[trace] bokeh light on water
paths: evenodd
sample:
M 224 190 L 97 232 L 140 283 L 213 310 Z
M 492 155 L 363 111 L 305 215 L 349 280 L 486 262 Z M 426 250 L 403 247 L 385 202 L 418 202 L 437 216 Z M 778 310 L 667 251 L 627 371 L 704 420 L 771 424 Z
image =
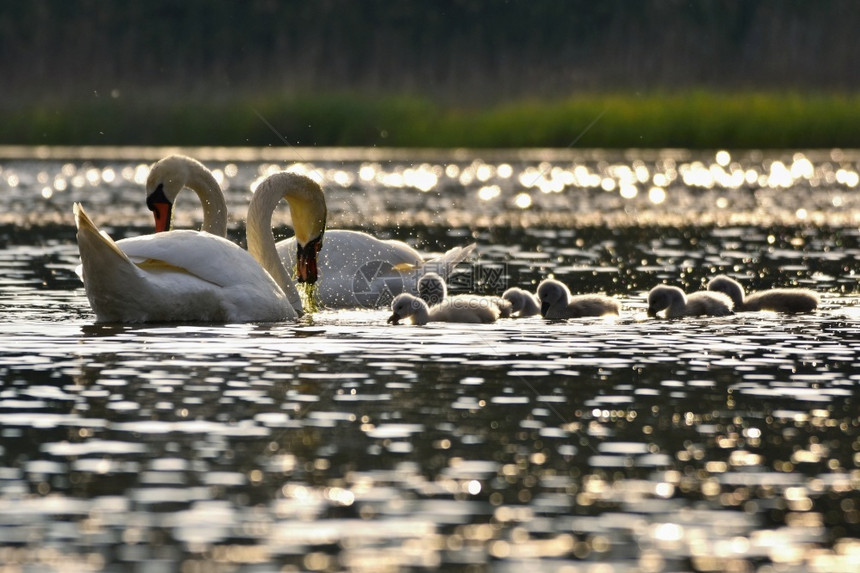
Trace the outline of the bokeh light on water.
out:
M 683 150 L 653 150 L 624 152 L 564 150 L 485 151 L 478 157 L 464 152 L 398 151 L 387 156 L 385 150 L 233 149 L 193 149 L 195 156 L 207 162 L 227 193 L 229 206 L 237 221 L 243 220 L 249 192 L 262 177 L 289 166 L 326 184 L 333 226 L 447 224 L 469 220 L 476 226 L 515 224 L 569 226 L 573 223 L 666 223 L 668 217 L 681 223 L 740 223 L 757 225 L 804 222 L 857 226 L 860 155 L 851 150 L 764 152 L 757 151 L 696 153 Z M 132 150 L 46 148 L 37 160 L 6 162 L 0 169 L 4 222 L 57 220 L 70 223 L 70 204 L 78 199 L 111 206 L 111 218 L 118 224 L 141 224 L 140 193 L 150 163 L 173 149 L 141 148 L 137 159 L 129 159 Z M 199 210 L 188 209 L 177 211 L 178 223 L 192 225 Z M 28 149 L 2 148 L 5 156 L 33 155 Z M 87 152 L 103 159 L 76 159 Z M 289 220 L 281 213 L 280 223 Z M 43 199 L 34 202 L 34 193 Z
M 856 403 L 860 341 L 856 262 L 860 256 L 856 193 L 858 158 L 841 151 L 774 154 L 666 151 L 646 154 L 593 152 L 545 157 L 364 157 L 332 162 L 308 156 L 295 168 L 323 177 L 335 226 L 365 219 L 380 235 L 401 238 L 429 252 L 477 240 L 479 257 L 451 281 L 455 288 L 499 293 L 503 284 L 531 288 L 550 273 L 580 292 L 604 291 L 622 299 L 622 317 L 549 322 L 534 318 L 480 325 L 387 326 L 385 310 L 322 311 L 294 325 L 95 325 L 74 267 L 79 263 L 69 209 L 79 199 L 116 238 L 150 231 L 141 188 L 150 158 L 8 160 L 0 164 L 0 196 L 6 225 L 0 226 L 0 559 L 7 567 L 37 570 L 334 570 L 496 569 L 514 571 L 851 571 L 860 567 L 860 412 Z M 746 314 L 714 319 L 659 321 L 645 318 L 644 292 L 664 281 L 694 290 L 719 271 L 739 276 L 749 288 L 799 284 L 823 292 L 822 309 L 811 315 Z M 225 157 L 211 162 L 239 222 L 253 181 L 284 164 L 267 157 Z M 192 196 L 177 205 L 181 224 L 194 222 Z

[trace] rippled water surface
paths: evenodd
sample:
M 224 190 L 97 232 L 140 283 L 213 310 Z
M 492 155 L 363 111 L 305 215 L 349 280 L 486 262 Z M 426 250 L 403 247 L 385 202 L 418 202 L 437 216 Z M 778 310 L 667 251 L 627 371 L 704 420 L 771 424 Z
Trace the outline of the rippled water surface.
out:
M 234 217 L 230 234 L 239 241 L 250 188 L 264 173 L 287 165 L 324 178 L 333 227 L 363 228 L 434 253 L 475 240 L 478 255 L 452 279 L 452 290 L 499 292 L 506 286 L 530 288 L 551 273 L 578 292 L 607 292 L 623 302 L 621 317 L 547 322 L 537 317 L 480 325 L 388 326 L 386 309 L 324 310 L 293 324 L 221 325 L 96 325 L 74 268 L 78 261 L 70 204 L 82 200 L 96 222 L 116 238 L 151 232 L 141 188 L 148 164 L 164 150 L 5 150 L 0 170 L 0 561 L 13 571 L 396 571 L 428 569 L 526 571 L 860 571 L 860 357 L 858 153 L 849 151 L 756 153 L 550 151 L 453 153 L 356 150 L 194 150 L 222 179 Z M 814 314 L 791 316 L 764 313 L 675 321 L 647 319 L 643 293 L 663 281 L 694 290 L 720 271 L 734 275 L 750 289 L 800 285 L 822 292 L 822 307 Z M 198 222 L 191 193 L 177 203 L 179 225 Z

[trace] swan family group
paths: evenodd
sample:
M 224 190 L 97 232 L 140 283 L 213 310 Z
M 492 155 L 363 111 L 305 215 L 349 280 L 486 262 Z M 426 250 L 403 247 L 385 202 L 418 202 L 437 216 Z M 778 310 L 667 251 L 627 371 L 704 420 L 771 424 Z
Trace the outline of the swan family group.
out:
M 327 208 L 322 188 L 308 176 L 282 171 L 270 175 L 258 183 L 249 205 L 246 221 L 247 251 L 226 239 L 228 217 L 225 197 L 213 174 L 198 160 L 173 154 L 152 165 L 146 183 L 146 203 L 154 217 L 156 233 L 115 241 L 99 230 L 79 203 L 74 208 L 81 264 L 78 269 L 97 322 L 271 322 L 296 319 L 305 312 L 300 285 L 323 307 L 336 308 L 363 306 L 359 293 L 377 297 L 394 283 L 402 286 L 402 292 L 394 297 L 389 324 L 408 319 L 415 324 L 446 322 L 490 323 L 500 318 L 542 315 L 547 320 L 619 314 L 621 305 L 614 298 L 597 294 L 573 295 L 566 285 L 550 278 L 540 283 L 535 293 L 511 287 L 500 296 L 448 295 L 445 282 L 452 269 L 471 254 L 476 245 L 453 248 L 436 259 L 426 260 L 416 251 L 401 241 L 382 240 L 362 232 L 326 229 Z M 785 312 L 809 312 L 818 307 L 818 295 L 805 289 L 778 289 L 745 295 L 740 284 L 726 276 L 718 276 L 709 283 L 708 290 L 685 295 L 679 288 L 665 285 L 653 288 L 648 295 L 648 315 L 663 312 L 667 318 L 702 315 L 721 316 L 737 311 L 771 310 Z M 174 201 L 185 187 L 197 193 L 203 208 L 202 231 L 170 230 Z M 275 243 L 271 219 L 282 198 L 289 206 L 295 237 Z

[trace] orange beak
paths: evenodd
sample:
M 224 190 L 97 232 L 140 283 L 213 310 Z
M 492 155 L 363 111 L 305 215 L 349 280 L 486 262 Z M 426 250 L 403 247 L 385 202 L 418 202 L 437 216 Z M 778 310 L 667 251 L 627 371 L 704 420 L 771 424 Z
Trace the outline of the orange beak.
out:
M 313 284 L 317 281 L 318 275 L 317 255 L 322 245 L 322 236 L 319 236 L 303 246 L 297 244 L 297 277 L 299 282 Z
M 154 192 L 147 197 L 147 206 L 153 213 L 156 233 L 167 231 L 170 229 L 172 214 L 172 203 L 168 200 L 163 191 L 163 186 L 159 185 Z

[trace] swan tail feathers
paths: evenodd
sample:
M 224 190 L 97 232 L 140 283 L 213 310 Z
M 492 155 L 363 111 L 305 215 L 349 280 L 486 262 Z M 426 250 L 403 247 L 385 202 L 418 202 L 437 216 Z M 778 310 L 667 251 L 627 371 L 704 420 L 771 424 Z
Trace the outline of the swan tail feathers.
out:
M 115 257 L 129 264 L 133 264 L 126 254 L 120 249 L 112 238 L 107 233 L 100 231 L 87 214 L 81 204 L 75 203 L 73 208 L 77 230 L 77 238 L 82 255 L 84 251 L 84 244 L 94 249 L 98 247 L 98 251 L 102 256 Z
M 88 216 L 80 204 L 74 204 L 74 212 L 77 229 L 77 239 L 81 260 L 81 265 L 79 275 L 84 283 L 86 294 L 98 322 L 140 322 L 146 320 L 146 313 L 140 307 L 137 299 L 144 298 L 137 287 L 140 278 L 135 265 L 107 234 L 101 232 Z
M 99 230 L 86 213 L 82 206 L 76 203 L 74 207 L 74 211 L 77 228 L 77 240 L 82 264 L 75 270 L 84 283 L 91 302 L 96 294 L 111 289 L 111 285 L 133 284 L 137 279 L 138 272 L 135 264 L 107 234 Z M 98 295 L 98 300 L 104 297 Z M 116 288 L 118 292 L 123 288 Z
M 476 247 L 475 243 L 462 247 L 454 247 L 438 257 L 428 261 L 421 267 L 417 269 L 422 275 L 429 272 L 434 272 L 446 279 L 452 270 L 459 264 L 463 262 L 471 256 Z

